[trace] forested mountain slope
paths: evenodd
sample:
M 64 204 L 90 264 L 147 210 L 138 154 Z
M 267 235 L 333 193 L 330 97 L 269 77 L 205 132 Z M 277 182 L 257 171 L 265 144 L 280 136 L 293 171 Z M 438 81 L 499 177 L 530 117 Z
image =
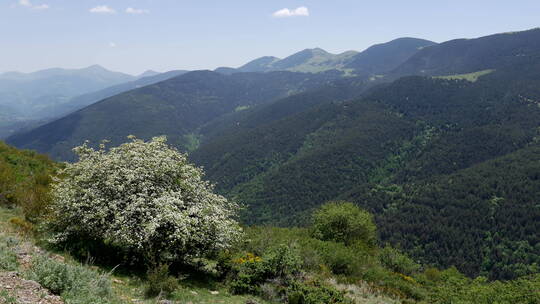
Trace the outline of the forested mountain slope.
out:
M 493 170 L 494 177 L 499 173 L 492 165 L 478 165 L 518 151 L 536 152 L 540 122 L 538 60 L 482 76 L 476 82 L 413 77 L 404 78 L 374 90 L 363 99 L 345 102 L 324 102 L 301 112 L 292 112 L 248 127 L 234 126 L 220 131 L 220 138 L 203 143 L 191 157 L 206 169 L 209 178 L 217 183 L 218 190 L 247 204 L 246 223 L 304 224 L 309 210 L 330 199 L 349 198 L 375 212 L 381 226 L 383 239 L 402 245 L 419 256 L 443 266 L 458 265 L 465 272 L 474 276 L 482 272 L 497 278 L 508 278 L 531 270 L 530 266 L 539 256 L 537 237 L 525 237 L 531 230 L 538 229 L 537 193 L 529 191 L 520 198 L 526 203 L 513 209 L 501 204 L 494 212 L 505 214 L 508 223 L 523 222 L 523 225 L 502 229 L 495 242 L 484 242 L 484 238 L 498 229 L 489 225 L 492 223 L 488 207 L 495 198 L 504 196 L 493 189 L 493 193 L 446 191 L 437 204 L 448 202 L 446 214 L 435 215 L 439 210 L 411 214 L 423 208 L 421 202 L 427 203 L 410 196 L 430 187 L 433 180 L 468 170 L 476 181 L 456 179 L 457 188 L 487 182 L 482 177 L 489 173 L 476 172 Z M 500 246 L 514 248 L 523 243 L 527 258 L 524 260 L 515 256 L 498 259 L 493 257 Z M 519 189 L 534 166 L 523 164 L 523 170 L 514 172 L 507 189 Z M 411 189 L 407 199 L 390 208 L 388 198 L 375 200 L 369 195 L 380 192 L 400 197 L 403 189 Z M 416 226 L 432 231 L 431 238 L 419 240 Z M 538 185 L 538 178 L 525 182 L 529 190 Z M 520 167 L 516 157 L 509 157 L 511 167 Z M 280 111 L 268 104 L 266 115 Z M 519 210 L 530 209 L 529 215 L 523 218 Z M 415 187 L 426 182 L 427 188 Z M 481 241 L 484 247 L 472 246 Z M 477 209 L 471 209 L 467 204 L 474 204 Z M 264 117 L 264 111 L 255 114 Z M 429 251 L 442 252 L 431 255 Z
M 407 75 L 442 75 L 461 74 L 475 72 L 490 69 L 497 69 L 521 63 L 527 60 L 527 56 L 535 56 L 540 54 L 540 28 L 527 31 L 504 33 L 487 36 L 474 39 L 457 39 L 424 48 L 414 55 L 391 73 L 393 77 L 397 77 Z
M 112 96 L 135 89 L 163 81 L 189 72 L 184 70 L 176 70 L 163 73 L 157 73 L 155 74 L 150 71 L 143 73 L 138 79 L 124 83 L 108 87 L 98 91 L 88 93 L 71 98 L 66 104 L 62 105 L 61 112 L 62 116 L 71 112 L 85 107 L 99 101 Z
M 413 38 L 399 38 L 388 42 L 374 45 L 363 51 L 357 54 L 347 63 L 346 68 L 353 69 L 356 73 L 364 75 L 380 75 L 389 72 L 408 60 L 412 56 L 424 48 L 435 45 L 436 43 L 428 40 Z
M 202 125 L 225 114 L 240 110 L 324 85 L 340 76 L 334 73 L 307 74 L 286 72 L 276 72 L 263 74 L 253 73 L 240 73 L 228 76 L 208 71 L 198 71 L 182 75 L 168 80 L 120 94 L 101 101 L 77 112 L 28 132 L 10 137 L 7 141 L 19 147 L 34 149 L 60 159 L 72 159 L 71 148 L 87 140 L 97 143 L 104 139 L 112 140 L 112 144 L 123 143 L 127 135 L 135 135 L 145 139 L 159 135 L 168 135 L 171 143 L 181 147 L 196 146 L 198 139 L 190 134 L 196 131 Z

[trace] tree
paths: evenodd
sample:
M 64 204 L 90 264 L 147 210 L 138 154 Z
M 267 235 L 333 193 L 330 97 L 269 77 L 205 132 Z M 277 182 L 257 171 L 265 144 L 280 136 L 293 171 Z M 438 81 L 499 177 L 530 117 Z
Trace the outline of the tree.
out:
M 338 202 L 329 202 L 323 205 L 316 210 L 313 215 L 313 236 L 321 240 L 341 242 L 346 245 L 350 245 L 358 241 L 361 241 L 374 246 L 376 238 L 376 225 L 374 224 L 373 217 L 370 213 L 349 202 L 336 201 Z
M 86 240 L 96 240 L 132 253 L 131 257 L 143 257 L 154 262 L 187 261 L 191 258 L 199 257 L 230 246 L 240 235 L 241 230 L 234 218 L 238 205 L 212 192 L 213 186 L 202 179 L 203 171 L 188 163 L 186 156 L 167 145 L 165 137 L 156 137 L 147 143 L 130 135 L 131 142 L 106 150 L 103 143 L 97 151 L 86 144 L 73 149 L 79 155 L 79 162 L 67 165 L 60 173 L 53 186 L 52 216 L 48 223 L 54 234 L 54 242 L 64 242 Z

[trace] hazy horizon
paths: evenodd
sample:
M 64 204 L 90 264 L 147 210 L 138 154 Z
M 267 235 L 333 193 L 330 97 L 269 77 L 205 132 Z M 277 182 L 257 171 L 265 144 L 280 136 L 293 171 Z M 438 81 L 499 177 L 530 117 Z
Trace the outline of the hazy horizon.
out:
M 406 3 L 393 3 L 391 11 L 386 3 L 359 3 L 347 0 L 336 4 L 325 1 L 273 1 L 269 3 L 255 3 L 248 1 L 236 1 L 232 3 L 192 2 L 136 0 L 120 0 L 75 2 L 66 0 L 11 0 L 0 4 L 0 40 L 2 60 L 0 73 L 15 71 L 27 73 L 54 67 L 77 69 L 97 64 L 109 70 L 137 75 L 147 70 L 162 72 L 181 69 L 188 70 L 214 69 L 221 66 L 236 67 L 262 56 L 274 56 L 282 58 L 307 48 L 319 47 L 331 53 L 340 53 L 350 50 L 361 51 L 372 45 L 403 37 L 413 37 L 439 42 L 461 38 L 473 38 L 503 32 L 527 30 L 538 26 L 537 17 L 540 7 L 540 2 L 527 0 L 517 5 L 505 2 L 483 0 L 472 3 L 462 0 L 441 4 L 423 0 Z

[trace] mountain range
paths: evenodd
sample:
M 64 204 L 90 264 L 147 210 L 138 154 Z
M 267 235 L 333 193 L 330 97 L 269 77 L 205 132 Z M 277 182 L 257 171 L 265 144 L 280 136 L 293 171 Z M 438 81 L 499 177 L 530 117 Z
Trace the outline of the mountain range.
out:
M 9 72 L 0 74 L 0 106 L 2 110 L 0 117 L 0 138 L 11 134 L 22 127 L 41 123 L 52 118 L 57 118 L 69 112 L 71 98 L 83 94 L 103 89 L 107 87 L 136 79 L 136 77 L 121 73 L 109 71 L 99 66 L 96 65 L 81 69 L 62 69 L 58 68 L 43 70 L 32 73 Z
M 215 71 L 228 74 L 239 72 L 258 72 L 281 71 L 306 72 L 314 73 L 331 70 L 337 70 L 341 71 L 347 75 L 362 75 L 364 76 L 382 74 L 392 70 L 405 61 L 419 50 L 425 47 L 437 44 L 427 40 L 412 38 L 399 38 L 386 43 L 374 45 L 362 52 L 350 51 L 339 54 L 332 54 L 320 48 L 306 49 L 282 59 L 271 56 L 267 56 L 256 59 L 236 69 L 230 68 L 219 68 Z
M 32 130 L 11 136 L 7 141 L 15 146 L 45 152 L 57 159 L 72 160 L 71 148 L 89 139 L 95 147 L 102 139 L 110 139 L 113 146 L 123 142 L 129 134 L 145 139 L 166 134 L 170 143 L 189 153 L 190 159 L 204 168 L 208 178 L 220 193 L 245 204 L 242 220 L 245 224 L 307 225 L 312 210 L 328 200 L 350 200 L 374 213 L 382 241 L 401 248 L 425 263 L 445 267 L 454 265 L 470 276 L 484 275 L 494 279 L 509 279 L 535 272 L 540 264 L 540 210 L 538 206 L 540 181 L 540 28 L 528 31 L 498 34 L 474 39 L 460 39 L 437 44 L 424 40 L 405 38 L 372 47 L 361 53 L 330 54 L 320 49 L 305 50 L 284 59 L 264 56 L 237 69 L 223 68 L 214 71 L 194 71 L 111 96 L 57 120 Z

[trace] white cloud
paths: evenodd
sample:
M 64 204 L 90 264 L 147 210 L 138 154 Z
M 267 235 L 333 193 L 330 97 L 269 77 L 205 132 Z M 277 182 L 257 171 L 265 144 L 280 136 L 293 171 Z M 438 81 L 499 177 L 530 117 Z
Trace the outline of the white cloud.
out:
M 101 5 L 90 9 L 89 12 L 93 13 L 104 14 L 115 14 L 116 12 L 115 10 L 111 8 L 106 5 Z
M 130 7 L 128 7 L 125 12 L 129 14 L 146 14 L 150 13 L 150 11 L 146 9 L 138 9 Z
M 273 13 L 272 16 L 278 18 L 290 17 L 301 16 L 309 16 L 309 11 L 307 7 L 303 6 L 295 9 L 292 9 L 284 8 Z
M 118 45 L 117 44 L 113 42 L 110 42 L 109 45 L 109 47 L 114 48 Z
M 19 5 L 22 6 L 30 8 L 39 10 L 48 9 L 49 7 L 49 5 L 45 4 L 35 5 L 30 2 L 30 0 L 19 0 Z
M 48 9 L 49 7 L 50 6 L 46 4 L 42 4 L 40 5 L 36 5 L 31 8 L 41 10 L 44 9 Z

